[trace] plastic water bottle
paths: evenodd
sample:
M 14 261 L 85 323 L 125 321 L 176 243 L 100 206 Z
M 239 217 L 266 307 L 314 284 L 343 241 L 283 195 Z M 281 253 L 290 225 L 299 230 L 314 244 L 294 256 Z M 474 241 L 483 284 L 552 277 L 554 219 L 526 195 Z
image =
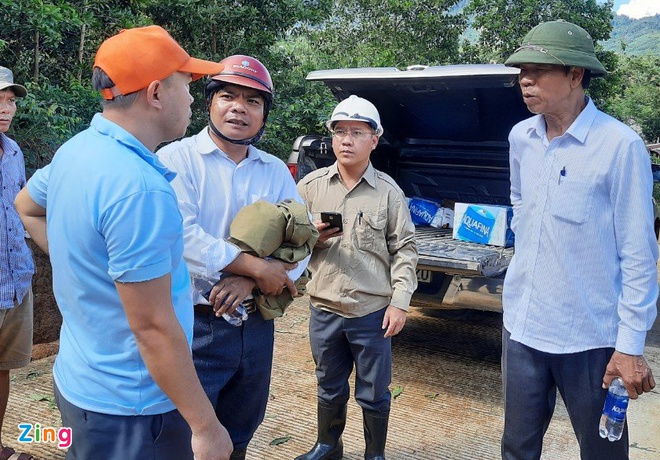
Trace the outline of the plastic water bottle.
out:
M 629 401 L 629 396 L 621 378 L 617 377 L 612 381 L 610 385 L 600 421 L 599 428 L 599 433 L 602 438 L 606 438 L 610 441 L 617 441 L 621 438 L 624 427 L 626 414 Z
M 193 285 L 202 296 L 208 301 L 211 293 L 212 289 L 219 280 L 220 279 L 215 279 L 215 280 L 202 277 L 193 277 Z M 234 326 L 241 326 L 243 322 L 249 317 L 245 306 L 241 303 L 231 314 L 223 313 L 222 316 L 227 322 Z

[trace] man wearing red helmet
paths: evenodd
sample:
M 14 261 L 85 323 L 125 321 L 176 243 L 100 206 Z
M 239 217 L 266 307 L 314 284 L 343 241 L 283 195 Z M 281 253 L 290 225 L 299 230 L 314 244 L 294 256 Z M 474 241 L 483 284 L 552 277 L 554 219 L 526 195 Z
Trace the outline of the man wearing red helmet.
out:
M 198 375 L 211 401 L 215 405 L 218 418 L 228 430 L 234 445 L 233 459 L 245 459 L 247 445 L 264 417 L 268 396 L 272 363 L 274 332 L 273 321 L 265 321 L 254 309 L 251 294 L 256 287 L 264 294 L 278 294 L 287 288 L 293 295 L 297 293 L 292 281 L 298 278 L 307 265 L 307 258 L 297 265 L 259 258 L 241 252 L 238 247 L 228 241 L 231 222 L 241 208 L 260 200 L 276 203 L 286 199 L 302 201 L 292 177 L 283 161 L 253 146 L 262 136 L 273 98 L 273 85 L 268 70 L 258 60 L 248 56 L 238 55 L 223 59 L 224 71 L 210 79 L 206 86 L 205 93 L 209 114 L 209 125 L 196 135 L 168 145 L 157 153 L 165 166 L 178 173 L 172 184 L 176 192 L 184 222 L 184 256 L 191 275 L 217 281 L 206 298 L 197 291 L 193 292 L 195 307 L 193 355 Z M 223 313 L 232 314 L 242 303 L 250 313 L 240 326 L 234 326 L 221 317 Z

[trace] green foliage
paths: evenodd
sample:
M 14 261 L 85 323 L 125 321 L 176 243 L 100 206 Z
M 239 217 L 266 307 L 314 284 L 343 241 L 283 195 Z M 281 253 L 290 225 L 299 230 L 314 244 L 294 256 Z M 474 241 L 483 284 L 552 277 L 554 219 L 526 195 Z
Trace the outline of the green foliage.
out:
M 439 64 L 457 61 L 458 52 L 458 38 L 464 27 L 464 17 L 458 13 L 448 13 L 449 9 L 456 4 L 456 0 L 388 0 L 384 1 L 364 0 L 337 0 L 330 2 L 317 2 L 316 14 L 301 18 L 271 50 L 274 64 L 271 68 L 277 91 L 275 103 L 264 138 L 260 146 L 284 159 L 288 158 L 293 141 L 300 135 L 314 133 L 327 133 L 324 124 L 337 102 L 326 87 L 320 83 L 307 83 L 304 77 L 312 70 L 347 67 L 388 66 L 405 67 L 412 64 Z
M 526 33 L 539 23 L 551 20 L 563 19 L 581 26 L 591 34 L 595 41 L 605 40 L 609 37 L 612 26 L 611 0 L 606 3 L 599 4 L 596 0 L 551 0 L 547 1 L 533 0 L 472 0 L 465 10 L 467 14 L 474 15 L 473 27 L 480 31 L 479 42 L 482 61 L 501 63 L 518 47 Z
M 94 55 L 100 43 L 120 29 L 156 23 L 166 28 L 192 56 L 217 60 L 233 54 L 247 54 L 258 58 L 270 69 L 275 88 L 275 100 L 260 147 L 284 159 L 290 154 L 292 142 L 301 134 L 325 133 L 324 123 L 337 101 L 322 83 L 307 83 L 305 78 L 309 71 L 339 67 L 432 65 L 467 62 L 502 62 L 519 44 L 525 33 L 541 21 L 562 18 L 579 24 L 601 42 L 609 37 L 612 26 L 611 4 L 595 0 L 181 0 L 0 0 L 0 64 L 12 68 L 17 82 L 27 85 L 30 95 L 20 102 L 11 135 L 21 144 L 30 170 L 47 164 L 58 146 L 86 126 L 99 107 L 99 96 L 91 88 L 90 78 Z M 605 79 L 593 80 L 590 93 L 599 106 L 637 127 L 649 141 L 657 139 L 659 114 L 657 60 L 624 58 L 608 49 L 598 51 L 599 58 L 612 73 Z M 646 39 L 657 45 L 657 17 L 636 21 L 617 17 L 613 23 L 648 33 L 633 40 L 629 32 L 622 32 L 627 54 L 632 51 L 634 41 Z M 203 93 L 204 81 L 192 83 L 194 117 L 188 135 L 199 131 L 208 123 Z
M 288 435 L 284 435 L 286 436 L 277 437 L 270 441 L 269 445 L 274 446 L 276 446 L 284 444 L 290 440 L 292 436 Z
M 53 1 L 21 0 L 0 0 L 0 20 L 3 38 L 0 44 L 0 65 L 9 67 L 14 71 L 15 81 L 25 85 L 29 92 L 27 97 L 19 101 L 18 111 L 12 126 L 12 134 L 20 144 L 25 155 L 27 170 L 31 171 L 48 163 L 57 148 L 65 141 L 86 126 L 94 112 L 100 108 L 98 94 L 91 89 L 90 79 L 93 57 L 98 46 L 106 37 L 115 33 L 121 28 L 145 24 L 150 21 L 139 11 L 147 4 L 146 0 L 121 1 L 103 0 Z
M 318 69 L 314 59 L 309 59 L 309 44 L 303 39 L 291 39 L 280 43 L 273 47 L 273 58 L 278 64 L 270 67 L 276 91 L 273 109 L 270 115 L 264 137 L 259 143 L 259 147 L 286 160 L 291 151 L 293 141 L 299 136 L 304 134 L 325 132 L 323 121 L 330 113 L 335 103 L 334 99 L 327 88 L 321 84 L 313 85 L 306 82 L 305 77 L 310 71 Z
M 12 66 L 18 79 L 25 81 L 31 80 L 38 81 L 42 67 L 50 68 L 59 66 L 58 59 L 62 57 L 61 52 L 67 46 L 66 35 L 79 26 L 81 22 L 74 8 L 66 2 L 58 2 L 54 3 L 28 0 L 0 0 L 0 22 L 2 26 L 3 39 L 6 43 L 2 52 L 2 61 L 8 65 Z
M 628 124 L 641 133 L 646 142 L 651 143 L 660 142 L 660 76 L 658 72 L 660 65 L 660 56 L 629 56 L 620 59 L 620 65 L 616 73 L 620 83 L 616 88 L 617 92 L 609 101 L 608 109 L 614 116 Z
M 637 56 L 648 55 L 660 56 L 660 15 L 657 15 L 636 20 L 623 16 L 615 15 L 613 22 L 613 29 L 611 38 L 603 43 L 603 47 L 607 50 L 629 55 L 633 55 Z
M 12 134 L 20 143 L 25 156 L 28 173 L 49 163 L 58 147 L 75 133 L 85 128 L 98 106 L 99 95 L 88 86 L 84 86 L 72 79 L 66 87 L 53 85 L 47 82 L 42 82 L 38 89 L 33 83 L 27 83 L 28 95 L 19 102 L 19 108 L 12 124 Z M 89 105 L 79 104 L 72 104 L 72 101 L 88 101 Z
M 596 47 L 596 53 L 600 61 L 609 72 L 605 78 L 595 78 L 591 80 L 590 86 L 587 92 L 601 110 L 608 111 L 609 103 L 617 92 L 621 84 L 622 75 L 617 71 L 619 64 L 619 56 L 610 51 L 603 51 L 598 44 Z
M 309 10 L 305 8 L 305 2 L 301 0 L 266 1 L 260 0 L 163 0 L 151 2 L 146 11 L 153 21 L 167 29 L 192 55 L 213 60 L 219 60 L 232 54 L 249 54 L 263 59 L 268 52 L 268 48 L 284 35 L 289 28 L 300 18 L 304 18 Z
M 450 14 L 449 10 L 456 5 L 457 0 L 385 0 L 381 1 L 367 0 L 336 0 L 331 15 L 318 27 L 309 27 L 300 29 L 308 38 L 311 49 L 329 67 L 350 67 L 389 66 L 404 67 L 414 64 L 437 65 L 456 61 L 458 54 L 458 38 L 464 29 L 466 22 L 462 14 L 455 12 Z

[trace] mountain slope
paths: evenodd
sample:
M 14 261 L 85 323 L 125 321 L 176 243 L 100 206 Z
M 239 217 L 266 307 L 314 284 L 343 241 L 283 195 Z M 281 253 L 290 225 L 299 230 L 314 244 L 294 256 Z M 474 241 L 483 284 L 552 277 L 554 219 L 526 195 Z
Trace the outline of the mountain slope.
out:
M 646 54 L 651 55 L 660 56 L 660 15 L 648 17 L 636 20 L 624 16 L 614 15 L 613 28 L 610 39 L 602 43 L 603 47 L 607 50 L 633 55 L 642 55 Z

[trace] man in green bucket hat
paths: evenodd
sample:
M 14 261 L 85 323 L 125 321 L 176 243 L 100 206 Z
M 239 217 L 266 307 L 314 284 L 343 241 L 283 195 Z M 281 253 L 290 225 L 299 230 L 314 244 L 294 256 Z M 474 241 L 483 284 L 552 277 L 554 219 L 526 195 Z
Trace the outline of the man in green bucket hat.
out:
M 656 385 L 643 353 L 646 336 L 656 317 L 658 244 L 654 234 L 650 160 L 643 141 L 631 128 L 598 110 L 585 92 L 591 78 L 608 74 L 595 55 L 593 41 L 585 29 L 564 21 L 549 21 L 534 27 L 504 64 L 520 68 L 519 83 L 525 103 L 534 116 L 515 125 L 510 134 L 511 201 L 514 208 L 512 228 L 516 236 L 515 253 L 505 277 L 503 296 L 504 319 L 502 364 L 505 416 L 502 452 L 503 459 L 540 459 L 543 439 L 554 410 L 558 389 L 565 403 L 580 447 L 581 459 L 628 459 L 628 433 L 625 427 L 620 441 L 612 442 L 599 436 L 599 422 L 609 384 L 620 375 L 632 400 Z
M 519 67 L 523 64 L 544 64 L 562 66 L 572 66 L 581 67 L 590 71 L 592 77 L 603 77 L 607 75 L 607 71 L 595 55 L 594 47 L 592 39 L 588 32 L 575 24 L 561 20 L 542 23 L 533 28 L 524 38 L 521 45 L 504 63 L 508 66 Z

